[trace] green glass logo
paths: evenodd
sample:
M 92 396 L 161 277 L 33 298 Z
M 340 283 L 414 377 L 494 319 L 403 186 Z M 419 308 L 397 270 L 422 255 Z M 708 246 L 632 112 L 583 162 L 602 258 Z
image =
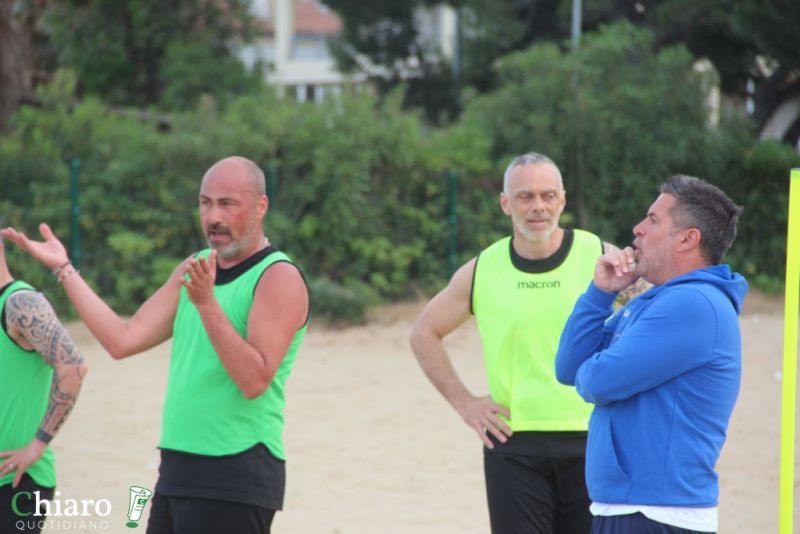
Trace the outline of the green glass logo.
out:
M 127 527 L 132 528 L 137 527 L 145 506 L 147 502 L 152 495 L 152 491 L 142 487 L 134 486 L 130 486 L 130 499 L 127 517 L 128 517 Z

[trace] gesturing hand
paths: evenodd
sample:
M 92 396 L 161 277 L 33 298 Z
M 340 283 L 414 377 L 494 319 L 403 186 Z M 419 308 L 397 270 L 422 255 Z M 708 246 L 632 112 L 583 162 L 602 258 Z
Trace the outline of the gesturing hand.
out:
M 214 297 L 214 284 L 216 272 L 216 258 L 217 252 L 213 249 L 207 259 L 203 258 L 193 258 L 188 263 L 182 279 L 182 284 L 187 290 L 187 295 L 190 300 L 196 307 L 200 307 L 213 301 Z
M 489 431 L 500 443 L 505 443 L 512 434 L 512 431 L 505 421 L 498 416 L 501 415 L 510 419 L 510 414 L 508 409 L 494 402 L 490 396 L 472 398 L 461 410 L 461 416 L 466 423 L 477 432 L 479 436 L 487 448 L 491 449 L 495 446 L 486 434 Z
M 62 243 L 55 236 L 50 228 L 46 223 L 42 223 L 39 227 L 40 234 L 45 239 L 41 241 L 30 240 L 24 233 L 10 227 L 0 230 L 0 235 L 16 244 L 34 258 L 42 263 L 51 270 L 54 270 L 68 262 L 69 258 L 66 250 Z
M 611 293 L 616 293 L 636 282 L 640 278 L 636 271 L 636 262 L 633 249 L 629 246 L 621 250 L 615 248 L 610 250 L 599 258 L 597 261 L 594 274 L 594 282 L 595 286 L 604 291 Z

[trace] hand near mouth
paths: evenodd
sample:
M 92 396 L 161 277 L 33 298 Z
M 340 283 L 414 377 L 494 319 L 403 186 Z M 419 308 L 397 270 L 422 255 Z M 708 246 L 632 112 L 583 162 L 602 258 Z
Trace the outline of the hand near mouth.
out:
M 640 278 L 636 271 L 636 260 L 634 251 L 630 246 L 623 249 L 618 249 L 614 248 L 609 250 L 598 259 L 595 269 L 594 278 L 594 282 L 595 286 L 604 291 L 611 293 L 617 293 L 634 283 Z

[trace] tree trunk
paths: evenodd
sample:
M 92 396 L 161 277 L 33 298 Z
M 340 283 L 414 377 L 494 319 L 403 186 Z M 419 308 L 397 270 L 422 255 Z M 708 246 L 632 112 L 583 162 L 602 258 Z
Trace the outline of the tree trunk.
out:
M 10 118 L 18 108 L 23 97 L 31 91 L 31 68 L 29 48 L 25 36 L 14 19 L 12 12 L 13 2 L 0 2 L 0 134 L 8 128 L 8 122 Z

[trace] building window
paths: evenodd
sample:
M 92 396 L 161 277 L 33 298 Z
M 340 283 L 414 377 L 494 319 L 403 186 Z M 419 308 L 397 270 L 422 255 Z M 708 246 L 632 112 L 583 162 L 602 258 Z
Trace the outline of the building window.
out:
M 325 60 L 330 58 L 330 54 L 328 48 L 325 35 L 303 34 L 295 34 L 292 45 L 292 51 L 291 55 L 293 59 L 300 60 Z

